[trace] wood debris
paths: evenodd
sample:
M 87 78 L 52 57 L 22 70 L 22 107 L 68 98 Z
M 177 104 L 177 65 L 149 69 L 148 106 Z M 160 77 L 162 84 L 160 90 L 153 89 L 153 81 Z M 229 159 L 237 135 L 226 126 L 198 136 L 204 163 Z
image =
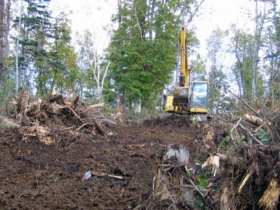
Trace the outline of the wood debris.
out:
M 276 178 L 272 178 L 269 183 L 268 187 L 261 198 L 258 203 L 259 206 L 266 210 L 272 210 L 276 208 L 277 206 L 278 200 L 280 193 L 280 188 L 278 184 L 278 180 Z
M 93 135 L 103 135 L 106 139 L 106 135 L 112 135 L 112 131 L 107 131 L 107 127 L 118 125 L 115 119 L 109 119 L 103 116 L 97 109 L 105 106 L 104 103 L 95 104 L 91 105 L 81 101 L 78 95 L 72 99 L 64 97 L 63 95 L 55 91 L 51 96 L 44 98 L 31 98 L 28 91 L 22 91 L 17 103 L 12 103 L 16 108 L 11 107 L 8 113 L 12 113 L 6 117 L 7 118 L 0 116 L 1 121 L 11 127 L 18 127 L 23 133 L 25 141 L 31 138 L 37 137 L 42 142 L 46 144 L 53 144 L 57 141 L 62 142 L 68 141 L 67 138 L 74 139 L 79 135 L 83 135 L 83 133 L 89 133 Z M 17 115 L 17 119 L 13 120 L 11 119 Z M 13 114 L 14 110 L 17 113 Z

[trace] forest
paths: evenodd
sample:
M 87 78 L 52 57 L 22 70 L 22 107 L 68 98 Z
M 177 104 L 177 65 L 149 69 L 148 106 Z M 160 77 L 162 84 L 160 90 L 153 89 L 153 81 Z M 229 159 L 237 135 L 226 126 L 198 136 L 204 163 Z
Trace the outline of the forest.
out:
M 96 47 L 95 34 L 88 30 L 73 34 L 71 27 L 71 21 L 65 12 L 61 12 L 54 18 L 48 8 L 50 1 L 20 0 L 16 1 L 8 0 L 1 0 L 0 15 L 0 42 L 1 46 L 0 57 L 0 74 L 1 90 L 0 97 L 4 100 L 7 96 L 16 95 L 21 90 L 29 90 L 32 95 L 43 97 L 48 95 L 55 91 L 72 96 L 78 94 L 84 100 L 99 102 L 104 102 L 110 107 L 118 106 L 118 100 L 122 105 L 138 112 L 144 110 L 151 112 L 161 112 L 163 95 L 172 91 L 172 86 L 175 82 L 174 75 L 178 68 L 178 43 L 180 27 L 183 23 L 187 27 L 188 47 L 192 80 L 208 80 L 210 85 L 209 108 L 215 113 L 235 110 L 237 103 L 236 98 L 227 90 L 233 90 L 235 94 L 257 106 L 274 107 L 280 101 L 278 68 L 279 62 L 279 11 L 277 2 L 272 0 L 252 1 L 253 13 L 248 15 L 254 28 L 253 33 L 246 28 L 240 28 L 234 23 L 226 30 L 214 28 L 207 40 L 206 57 L 202 57 L 199 53 L 199 41 L 196 36 L 196 29 L 201 26 L 190 27 L 195 18 L 204 16 L 200 11 L 204 4 L 204 0 L 166 0 L 159 1 L 155 0 L 143 1 L 139 0 L 129 1 L 121 0 L 117 2 L 116 13 L 112 15 L 111 21 L 116 27 L 110 31 L 110 38 L 109 45 L 101 51 Z M 225 64 L 228 58 L 232 59 L 229 66 Z

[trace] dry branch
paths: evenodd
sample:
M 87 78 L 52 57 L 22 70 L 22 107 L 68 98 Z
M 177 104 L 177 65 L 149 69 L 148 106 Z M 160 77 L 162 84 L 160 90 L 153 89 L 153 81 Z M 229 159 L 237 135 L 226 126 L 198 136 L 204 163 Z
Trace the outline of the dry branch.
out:
M 124 178 L 124 177 L 111 174 L 103 173 L 104 172 L 91 171 L 91 174 L 98 177 L 108 177 L 116 179 L 123 180 Z
M 231 130 L 230 132 L 230 136 L 232 140 L 234 140 L 233 135 L 234 128 L 235 130 L 236 128 L 240 123 L 241 122 L 241 118 L 240 116 L 238 121 Z
M 215 153 L 214 155 L 219 157 L 219 160 L 226 163 L 231 165 L 235 165 L 239 163 L 240 161 L 241 163 L 243 159 L 242 157 L 238 157 L 232 156 L 234 157 L 227 156 L 219 153 Z
M 276 208 L 278 201 L 278 200 L 280 193 L 280 189 L 278 185 L 278 182 L 276 178 L 272 178 L 270 181 L 268 188 L 266 190 L 261 198 L 258 203 L 259 206 L 264 208 L 266 210 L 272 210 Z
M 104 106 L 104 103 L 99 103 L 101 104 L 95 104 L 88 107 L 83 113 L 86 113 L 88 111 L 96 108 L 100 108 Z
M 71 110 L 74 115 L 83 123 L 83 121 L 80 117 L 71 107 L 67 106 L 66 107 Z
M 258 143 L 262 145 L 265 145 L 263 143 L 256 138 L 255 137 L 254 135 L 245 128 L 240 124 L 239 125 L 242 129 L 247 131 L 250 136 Z
M 262 119 L 256 116 L 251 115 L 247 114 L 243 115 L 245 116 L 245 120 L 255 125 L 260 126 L 265 123 L 267 123 L 268 125 L 272 125 L 271 124 L 270 122 L 266 122 Z
M 62 95 L 60 94 L 56 95 L 55 95 L 49 98 L 47 101 L 51 103 L 57 101 L 61 100 L 62 99 Z
M 76 106 L 77 107 L 80 96 L 78 94 L 73 101 L 73 105 L 72 106 L 75 111 Z
M 102 119 L 101 122 L 102 123 L 106 125 L 116 125 L 118 124 L 114 121 L 109 119 Z
M 242 189 L 252 174 L 256 171 L 256 167 L 257 167 L 256 163 L 254 162 L 247 171 L 247 173 L 245 177 L 243 179 L 238 189 L 238 193 L 241 193 Z

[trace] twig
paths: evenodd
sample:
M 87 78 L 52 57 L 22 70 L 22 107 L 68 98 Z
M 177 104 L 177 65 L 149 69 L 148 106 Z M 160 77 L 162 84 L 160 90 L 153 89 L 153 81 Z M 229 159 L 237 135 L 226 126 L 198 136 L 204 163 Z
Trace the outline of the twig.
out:
M 235 94 L 233 92 L 226 88 L 227 90 L 228 91 L 237 98 L 243 103 L 252 111 L 258 116 L 262 119 L 263 119 L 262 116 L 249 105 L 245 102 L 242 98 Z
M 66 107 L 70 109 L 75 116 L 83 123 L 83 121 L 71 107 L 67 106 Z
M 238 121 L 231 130 L 230 132 L 230 136 L 232 140 L 234 140 L 232 134 L 234 129 L 236 129 L 236 128 L 240 123 L 242 118 L 240 116 Z
M 51 175 L 49 175 L 48 179 L 52 177 L 59 169 L 55 170 Z
M 122 180 L 125 179 L 121 176 L 115 176 L 117 175 L 102 173 L 104 172 L 91 171 L 91 174 L 95 176 L 104 177 L 108 177 L 116 179 Z
M 78 131 L 82 128 L 88 125 L 92 125 L 91 126 L 93 125 L 89 123 L 84 123 L 84 124 L 80 126 L 80 127 L 75 130 Z
M 245 128 L 240 124 L 239 125 L 242 129 L 247 131 L 250 136 L 257 142 L 262 145 L 265 145 L 263 143 L 253 136 L 253 134 L 252 134 Z
M 196 190 L 198 194 L 201 198 L 203 203 L 204 203 L 205 206 L 207 206 L 207 202 L 205 200 L 205 196 L 197 187 L 191 179 L 188 179 L 191 184 L 195 190 Z
M 251 175 L 253 174 L 256 169 L 255 170 L 256 166 L 256 164 L 254 161 L 253 163 L 248 170 L 247 169 L 246 175 L 243 179 L 238 189 L 238 193 L 241 193 L 242 189 Z

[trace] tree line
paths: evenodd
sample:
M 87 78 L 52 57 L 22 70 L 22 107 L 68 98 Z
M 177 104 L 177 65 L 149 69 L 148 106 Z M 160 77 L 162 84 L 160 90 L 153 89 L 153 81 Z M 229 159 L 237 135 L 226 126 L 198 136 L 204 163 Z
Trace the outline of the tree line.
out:
M 196 17 L 202 15 L 201 9 L 205 0 L 117 0 L 117 12 L 112 17 L 112 23 L 118 27 L 111 31 L 111 38 L 109 46 L 100 53 L 94 39 L 95 35 L 89 29 L 74 35 L 71 30 L 71 22 L 64 11 L 54 18 L 48 8 L 49 0 L 0 0 L 0 83 L 1 87 L 0 96 L 3 99 L 24 89 L 40 97 L 50 95 L 54 91 L 71 95 L 78 94 L 85 100 L 104 101 L 109 105 L 114 106 L 118 102 L 127 107 L 133 108 L 139 112 L 144 108 L 154 111 L 162 108 L 162 97 L 175 81 L 174 77 L 178 64 L 179 29 L 182 24 L 187 26 L 188 48 L 190 59 L 191 79 L 208 80 L 210 85 L 209 98 L 210 108 L 216 112 L 233 109 L 237 102 L 229 92 L 233 89 L 243 99 L 266 106 L 274 106 L 279 103 L 280 98 L 279 77 L 279 44 L 280 38 L 279 31 L 280 25 L 279 12 L 276 1 L 270 0 L 251 1 L 254 11 L 250 16 L 255 27 L 253 34 L 233 23 L 228 30 L 214 29 L 207 41 L 207 57 L 202 57 L 199 53 L 199 41 L 196 37 L 196 29 L 190 26 Z M 73 35 L 77 41 L 73 43 Z M 227 59 L 232 62 L 226 64 Z

